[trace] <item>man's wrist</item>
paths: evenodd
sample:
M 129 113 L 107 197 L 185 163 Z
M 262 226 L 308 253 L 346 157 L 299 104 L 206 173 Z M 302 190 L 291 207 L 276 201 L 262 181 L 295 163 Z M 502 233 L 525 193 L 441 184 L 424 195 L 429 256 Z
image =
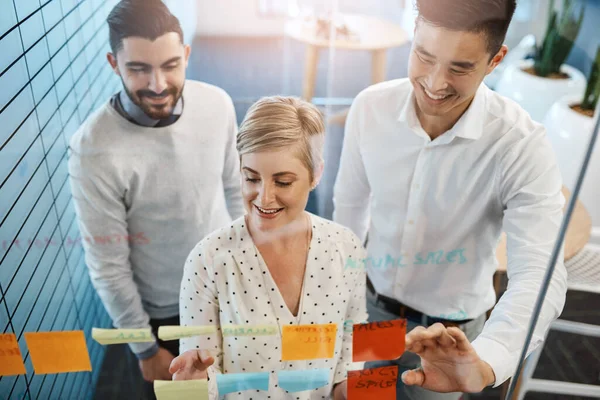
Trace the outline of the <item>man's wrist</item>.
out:
M 155 342 L 149 349 L 144 351 L 140 353 L 136 353 L 136 357 L 141 361 L 148 359 L 152 357 L 158 353 L 159 349 L 159 345 Z
M 484 379 L 485 387 L 493 386 L 494 385 L 496 381 L 496 377 L 494 372 L 491 366 L 486 362 L 482 360 L 481 361 L 481 366 L 482 374 Z

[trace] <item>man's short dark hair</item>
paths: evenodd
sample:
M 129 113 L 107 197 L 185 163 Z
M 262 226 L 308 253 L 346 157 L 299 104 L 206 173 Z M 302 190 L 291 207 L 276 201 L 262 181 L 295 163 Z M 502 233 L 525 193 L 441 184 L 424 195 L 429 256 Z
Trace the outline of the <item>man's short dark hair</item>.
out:
M 487 39 L 487 50 L 492 57 L 499 51 L 505 40 L 506 34 L 516 8 L 516 0 L 417 0 L 416 2 L 419 18 L 435 26 L 457 31 L 465 31 L 485 34 Z
M 166 5 L 160 0 L 121 0 L 112 10 L 107 18 L 107 22 L 109 26 L 109 40 L 112 52 L 115 55 L 123 46 L 123 39 L 130 37 L 139 37 L 154 41 L 159 37 L 171 32 L 177 33 L 180 37 L 183 44 L 183 32 L 179 20 L 171 13 Z

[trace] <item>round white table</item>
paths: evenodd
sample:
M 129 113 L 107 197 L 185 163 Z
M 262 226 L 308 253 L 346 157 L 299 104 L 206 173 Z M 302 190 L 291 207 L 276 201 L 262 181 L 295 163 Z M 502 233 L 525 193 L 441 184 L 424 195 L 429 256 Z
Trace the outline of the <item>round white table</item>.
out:
M 285 35 L 306 44 L 302 98 L 308 101 L 313 100 L 319 54 L 319 50 L 323 48 L 331 48 L 347 50 L 370 51 L 372 55 L 371 70 L 371 84 L 378 83 L 385 80 L 386 72 L 386 57 L 388 49 L 403 45 L 409 41 L 408 35 L 400 26 L 388 21 L 367 15 L 347 14 L 340 14 L 340 20 L 348 27 L 350 31 L 357 36 L 357 40 L 351 40 L 344 38 L 324 38 L 317 35 L 316 25 L 309 20 L 303 19 L 292 20 L 285 25 Z

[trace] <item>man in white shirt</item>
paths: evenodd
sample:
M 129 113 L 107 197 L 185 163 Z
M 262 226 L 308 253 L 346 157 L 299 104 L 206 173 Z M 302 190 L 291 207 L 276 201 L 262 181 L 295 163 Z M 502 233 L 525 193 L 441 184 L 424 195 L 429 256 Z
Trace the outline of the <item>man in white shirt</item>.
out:
M 111 49 L 107 60 L 123 81 L 123 89 L 86 120 L 70 142 L 69 168 L 73 197 L 82 236 L 91 239 L 84 242 L 85 260 L 95 287 L 116 328 L 151 328 L 155 335 L 160 325 L 179 325 L 179 304 L 180 288 L 186 256 L 203 237 L 244 214 L 240 185 L 239 158 L 236 149 L 237 124 L 232 100 L 224 91 L 211 85 L 184 79 L 191 47 L 184 45 L 180 23 L 160 0 L 123 0 L 116 5 L 108 17 Z M 177 341 L 166 342 L 158 341 L 150 343 L 133 343 L 129 346 L 138 358 L 133 360 L 136 369 L 138 363 L 145 381 L 171 379 L 168 366 L 179 351 Z M 148 397 L 153 397 L 152 385 L 146 386 Z
M 441 399 L 461 397 L 459 392 L 477 392 L 489 385 L 499 386 L 515 372 L 532 311 L 562 220 L 561 178 L 543 126 L 534 122 L 521 107 L 491 91 L 482 82 L 508 52 L 503 42 L 515 8 L 515 0 L 417 0 L 418 15 L 409 62 L 409 78 L 382 83 L 366 89 L 356 98 L 348 116 L 340 168 L 334 191 L 334 220 L 349 227 L 364 241 L 368 230 L 368 258 L 363 261 L 369 276 L 368 308 L 371 321 L 406 317 L 413 331 L 407 336 L 407 352 L 399 360 L 374 365 L 398 364 L 404 374 L 398 381 L 398 398 Z M 565 302 L 566 272 L 563 262 L 558 263 L 529 351 L 540 345 L 551 322 L 559 315 Z M 485 312 L 493 307 L 496 301 L 492 280 L 496 267 L 495 250 L 502 230 L 507 233 L 509 287 L 486 323 Z

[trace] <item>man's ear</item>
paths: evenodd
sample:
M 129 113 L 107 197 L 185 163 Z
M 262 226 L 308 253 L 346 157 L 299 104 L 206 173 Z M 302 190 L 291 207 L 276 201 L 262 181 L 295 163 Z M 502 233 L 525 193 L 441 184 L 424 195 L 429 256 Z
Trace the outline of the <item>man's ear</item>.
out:
M 115 55 L 114 54 L 109 52 L 106 57 L 111 67 L 115 73 L 119 76 L 121 76 L 118 66 L 117 60 Z
M 506 45 L 502 45 L 501 49 L 496 54 L 491 60 L 488 66 L 486 71 L 486 75 L 490 74 L 502 61 L 505 57 L 508 51 L 508 47 Z
M 184 48 L 185 66 L 187 69 L 188 65 L 189 57 L 191 53 L 191 46 L 189 45 L 185 45 Z

